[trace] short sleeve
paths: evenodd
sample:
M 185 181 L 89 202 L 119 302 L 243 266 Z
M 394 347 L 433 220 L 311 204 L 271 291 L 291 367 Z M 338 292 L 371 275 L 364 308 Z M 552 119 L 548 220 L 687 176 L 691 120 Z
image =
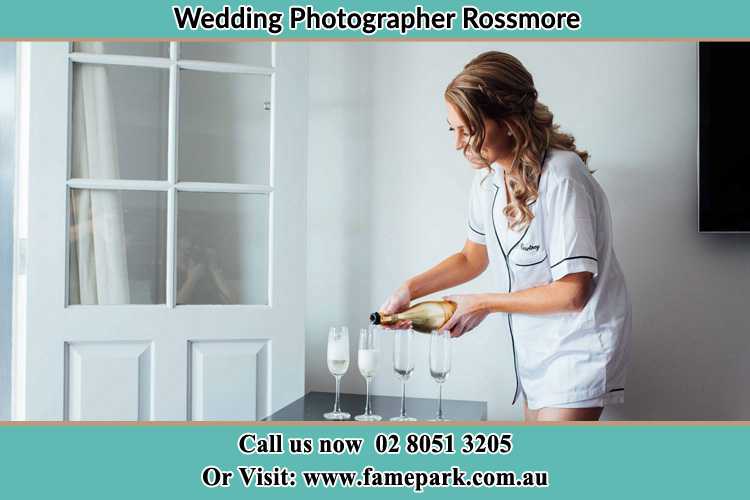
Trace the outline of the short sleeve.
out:
M 552 279 L 557 280 L 571 273 L 589 272 L 598 275 L 598 257 L 596 247 L 596 209 L 591 195 L 580 182 L 566 178 L 550 188 L 546 201 L 544 231 Z
M 486 245 L 485 212 L 483 206 L 481 194 L 481 180 L 477 176 L 472 184 L 470 196 L 467 227 L 467 238 L 476 243 Z

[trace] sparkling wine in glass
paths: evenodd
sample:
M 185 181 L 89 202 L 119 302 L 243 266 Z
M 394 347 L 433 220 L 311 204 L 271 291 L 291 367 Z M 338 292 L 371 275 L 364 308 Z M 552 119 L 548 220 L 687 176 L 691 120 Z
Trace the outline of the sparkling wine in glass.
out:
M 342 327 L 338 329 L 332 326 L 329 330 L 327 349 L 327 363 L 329 371 L 335 378 L 336 384 L 336 391 L 333 411 L 324 414 L 324 418 L 330 420 L 345 420 L 349 419 L 351 415 L 349 413 L 341 411 L 340 404 L 340 379 L 347 372 L 349 365 L 349 336 L 347 327 Z
M 437 415 L 432 421 L 442 422 L 450 420 L 443 416 L 442 405 L 442 386 L 451 370 L 451 337 L 449 331 L 432 331 L 430 338 L 429 360 L 430 368 L 430 375 L 437 382 L 439 389 L 439 393 Z
M 355 420 L 360 421 L 380 421 L 382 417 L 373 413 L 371 404 L 370 393 L 370 382 L 375 375 L 377 370 L 378 356 L 378 347 L 377 343 L 378 333 L 375 327 L 365 328 L 360 330 L 358 357 L 358 367 L 361 374 L 365 379 L 366 383 L 366 402 L 364 414 L 355 416 Z
M 394 371 L 401 381 L 402 387 L 401 407 L 399 416 L 393 417 L 389 420 L 402 422 L 409 421 L 416 421 L 416 418 L 408 417 L 405 410 L 405 387 L 406 383 L 414 369 L 413 336 L 413 332 L 410 328 L 409 330 L 394 330 L 394 338 L 393 365 Z

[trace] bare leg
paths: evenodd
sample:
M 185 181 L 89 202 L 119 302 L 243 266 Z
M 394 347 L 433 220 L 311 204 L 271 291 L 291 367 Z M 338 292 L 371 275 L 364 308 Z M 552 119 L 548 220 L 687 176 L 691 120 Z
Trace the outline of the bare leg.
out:
M 536 413 L 536 421 L 598 421 L 601 415 L 603 407 L 581 408 L 562 408 L 547 407 L 539 409 Z
M 526 401 L 524 401 L 524 420 L 527 422 L 532 422 L 537 421 L 538 417 L 538 414 L 539 410 L 530 410 Z

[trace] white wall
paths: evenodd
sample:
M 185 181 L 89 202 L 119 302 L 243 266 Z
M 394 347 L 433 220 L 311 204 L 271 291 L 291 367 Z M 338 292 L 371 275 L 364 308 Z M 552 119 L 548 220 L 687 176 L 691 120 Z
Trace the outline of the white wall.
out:
M 607 410 L 606 419 L 750 419 L 750 394 L 745 387 L 750 373 L 750 330 L 744 311 L 750 291 L 750 236 L 704 235 L 697 234 L 696 142 L 697 126 L 696 48 L 693 43 L 475 43 L 311 44 L 311 124 L 309 170 L 308 389 L 332 390 L 332 380 L 324 368 L 325 325 L 334 324 L 365 325 L 367 310 L 376 308 L 398 283 L 461 247 L 465 236 L 466 205 L 471 172 L 451 146 L 441 92 L 447 83 L 471 57 L 489 48 L 514 53 L 532 71 L 542 101 L 550 105 L 559 123 L 592 154 L 591 165 L 609 197 L 613 213 L 617 253 L 626 274 L 634 309 L 633 339 L 626 404 Z M 521 405 L 510 406 L 514 385 L 510 344 L 504 322 L 497 316 L 455 343 L 454 371 L 444 389 L 448 398 L 488 400 L 490 419 L 520 419 Z M 414 396 L 435 396 L 435 387 L 427 373 L 425 339 L 419 339 L 425 348 L 407 392 Z M 373 385 L 377 393 L 398 395 L 398 382 L 386 368 Z M 488 275 L 460 288 L 465 292 L 494 290 Z M 346 390 L 363 390 L 363 382 L 352 367 L 343 384 Z M 382 355 L 386 367 L 392 351 L 386 341 Z

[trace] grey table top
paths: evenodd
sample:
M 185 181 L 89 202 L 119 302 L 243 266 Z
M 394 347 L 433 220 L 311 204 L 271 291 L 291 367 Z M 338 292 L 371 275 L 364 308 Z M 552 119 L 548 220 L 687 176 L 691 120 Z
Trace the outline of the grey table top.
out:
M 324 421 L 323 414 L 332 410 L 335 394 L 327 392 L 310 392 L 265 419 L 273 421 Z M 447 400 L 443 398 L 443 413 L 446 418 L 458 421 L 483 421 L 487 419 L 487 403 L 478 401 Z M 437 408 L 437 399 L 406 397 L 406 414 L 422 421 L 431 419 L 435 416 Z M 384 421 L 399 414 L 400 406 L 400 397 L 371 395 L 371 401 L 374 413 L 382 416 Z M 365 396 L 360 394 L 341 393 L 341 409 L 353 416 L 363 413 L 365 402 Z

